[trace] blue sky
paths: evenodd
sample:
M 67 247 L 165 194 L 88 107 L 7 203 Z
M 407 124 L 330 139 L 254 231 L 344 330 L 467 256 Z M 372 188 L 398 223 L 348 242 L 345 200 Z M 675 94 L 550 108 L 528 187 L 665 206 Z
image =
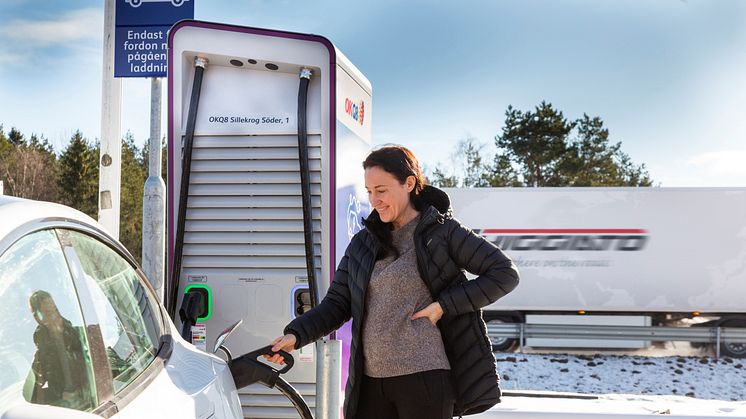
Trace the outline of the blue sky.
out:
M 421 1 L 331 2 L 195 0 L 196 19 L 325 35 L 372 81 L 374 92 L 374 143 L 397 142 L 411 147 L 426 166 L 449 162 L 456 143 L 469 135 L 476 138 L 490 155 L 494 136 L 500 132 L 508 104 L 526 111 L 546 99 L 572 120 L 585 113 L 603 118 L 614 141 L 623 141 L 623 149 L 637 162 L 645 162 L 653 179 L 664 186 L 746 186 L 746 2 L 735 0 L 476 1 L 443 2 Z M 2 0 L 0 10 L 4 23 L 0 28 L 0 120 L 6 131 L 13 125 L 26 134 L 43 134 L 61 148 L 77 128 L 88 138 L 100 137 L 103 1 Z M 144 79 L 125 79 L 122 130 L 130 130 L 141 143 L 149 134 L 150 82 Z

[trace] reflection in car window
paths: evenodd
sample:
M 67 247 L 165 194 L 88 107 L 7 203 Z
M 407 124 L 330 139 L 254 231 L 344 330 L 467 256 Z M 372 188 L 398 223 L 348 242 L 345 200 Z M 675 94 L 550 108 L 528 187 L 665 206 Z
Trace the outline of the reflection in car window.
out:
M 156 311 L 135 269 L 123 258 L 108 246 L 89 236 L 75 231 L 59 231 L 65 243 L 71 243 L 79 260 L 87 280 L 96 311 L 109 365 L 113 379 L 113 389 L 116 394 L 140 374 L 153 360 L 157 351 L 160 337 Z
M 28 402 L 74 408 L 80 410 L 92 410 L 97 404 L 89 347 L 77 298 L 70 273 L 58 241 L 53 231 L 45 230 L 28 235 L 11 246 L 0 258 L 0 316 L 4 321 L 0 326 L 0 397 L 6 402 L 23 396 Z

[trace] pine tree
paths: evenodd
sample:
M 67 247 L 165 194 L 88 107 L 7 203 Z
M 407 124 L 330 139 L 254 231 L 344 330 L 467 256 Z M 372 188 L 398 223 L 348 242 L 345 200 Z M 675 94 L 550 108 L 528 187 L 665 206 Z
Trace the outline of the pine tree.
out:
M 482 155 L 483 146 L 471 137 L 460 141 L 451 157 L 460 175 L 446 176 L 446 170 L 439 164 L 431 177 L 434 185 L 472 187 L 488 186 L 495 187 L 544 186 L 649 186 L 653 184 L 644 164 L 635 164 L 629 156 L 621 150 L 621 142 L 611 143 L 609 132 L 600 117 L 591 117 L 586 114 L 574 121 L 568 121 L 563 114 L 549 103 L 543 102 L 533 110 L 521 111 L 509 106 L 505 114 L 505 124 L 501 134 L 494 138 L 498 150 L 490 165 Z
M 524 186 L 522 182 L 519 180 L 518 175 L 513 167 L 512 163 L 507 155 L 499 153 L 497 153 L 494 158 L 494 163 L 490 167 L 490 171 L 482 173 L 482 175 L 489 187 L 517 187 Z
M 616 153 L 620 152 L 621 142 L 609 145 L 609 131 L 603 125 L 603 121 L 598 117 L 591 118 L 585 113 L 582 119 L 576 120 L 577 137 L 568 145 L 568 149 L 562 159 L 561 168 L 568 186 L 619 186 L 619 171 L 615 159 Z
M 76 208 L 94 218 L 98 219 L 98 144 L 89 144 L 79 131 L 76 131 L 65 149 L 59 157 L 60 173 L 58 179 L 58 184 L 60 191 L 60 203 Z
M 494 138 L 498 150 L 504 151 L 505 155 L 520 168 L 524 183 L 528 186 L 559 186 L 563 183 L 562 174 L 559 167 L 563 156 L 567 151 L 567 137 L 575 125 L 566 120 L 562 112 L 554 109 L 550 103 L 543 102 L 532 111 L 523 112 L 509 106 L 506 112 L 505 125 L 501 134 Z
M 2 160 L 4 156 L 12 150 L 13 146 L 8 138 L 4 132 L 2 123 L 0 126 L 0 160 Z
M 120 240 L 136 259 L 140 260 L 142 252 L 142 226 L 143 204 L 143 189 L 145 180 L 147 176 L 146 164 L 143 158 L 143 154 L 135 144 L 132 134 L 128 132 L 122 142 L 121 156 L 120 223 Z
M 644 166 L 634 164 L 629 156 L 621 150 L 621 142 L 610 143 L 610 134 L 600 117 L 594 117 L 584 114 L 582 118 L 569 122 L 560 111 L 553 108 L 551 104 L 543 102 L 532 111 L 523 112 L 509 107 L 506 113 L 505 126 L 501 135 L 497 136 L 495 140 L 499 151 L 495 158 L 495 177 L 502 172 L 510 173 L 510 167 L 518 167 L 521 178 L 520 182 L 528 186 L 651 186 L 652 182 Z M 518 180 L 509 176 L 512 182 Z M 502 182 L 490 182 L 494 185 Z
M 16 146 L 21 145 L 25 143 L 25 141 L 21 132 L 14 127 L 13 126 L 8 134 L 8 139 L 13 146 Z

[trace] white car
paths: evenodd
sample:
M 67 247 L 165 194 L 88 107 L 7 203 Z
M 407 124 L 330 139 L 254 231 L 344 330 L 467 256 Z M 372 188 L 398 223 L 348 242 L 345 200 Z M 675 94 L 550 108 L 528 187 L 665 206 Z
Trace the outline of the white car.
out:
M 125 0 L 125 3 L 129 4 L 133 7 L 139 7 L 142 3 L 159 2 L 164 2 L 168 3 L 169 2 L 178 7 L 190 0 Z
M 135 418 L 243 418 L 239 398 L 229 367 L 222 359 L 199 350 L 182 339 L 131 255 L 93 219 L 71 208 L 56 204 L 0 196 L 0 365 L 0 418 L 90 418 L 94 417 Z

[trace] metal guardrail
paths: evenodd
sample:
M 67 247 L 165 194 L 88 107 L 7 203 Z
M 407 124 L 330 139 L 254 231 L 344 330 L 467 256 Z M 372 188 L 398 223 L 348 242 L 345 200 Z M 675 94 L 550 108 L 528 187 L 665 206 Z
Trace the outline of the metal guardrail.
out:
M 720 344 L 724 341 L 735 343 L 746 343 L 746 328 L 722 327 L 677 327 L 655 326 L 621 326 L 587 325 L 521 324 L 500 323 L 488 324 L 487 327 L 490 338 L 511 338 L 518 339 L 522 349 L 524 339 L 531 338 L 556 339 L 629 340 L 670 341 L 684 341 L 716 344 L 716 357 L 720 358 Z

